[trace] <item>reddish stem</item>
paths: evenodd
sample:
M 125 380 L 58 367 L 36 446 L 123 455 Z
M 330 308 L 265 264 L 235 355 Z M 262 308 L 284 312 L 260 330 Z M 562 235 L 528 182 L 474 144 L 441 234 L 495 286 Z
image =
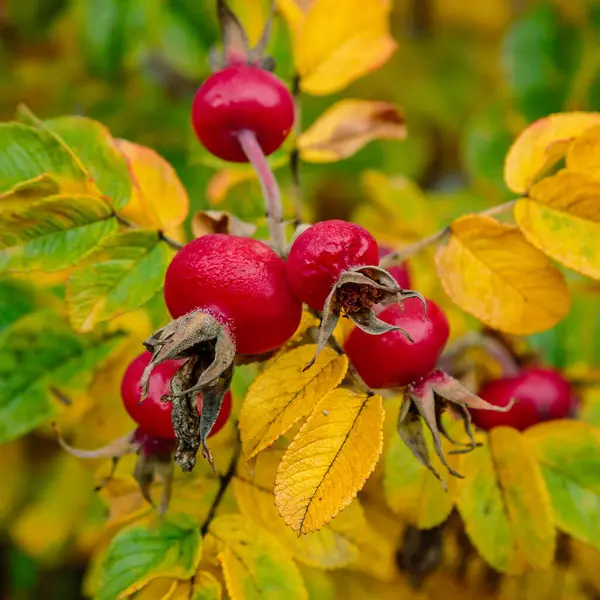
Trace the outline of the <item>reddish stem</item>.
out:
M 261 186 L 265 203 L 267 222 L 271 239 L 278 254 L 283 255 L 286 248 L 285 224 L 283 220 L 283 210 L 280 192 L 277 182 L 254 133 L 249 130 L 242 130 L 236 133 L 241 146 L 248 159 L 253 166 L 259 179 Z

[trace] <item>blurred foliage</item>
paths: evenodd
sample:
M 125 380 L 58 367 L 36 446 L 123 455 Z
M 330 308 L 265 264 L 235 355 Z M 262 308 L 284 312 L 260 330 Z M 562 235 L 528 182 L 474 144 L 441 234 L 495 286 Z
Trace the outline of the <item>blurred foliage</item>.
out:
M 390 102 L 402 106 L 409 133 L 405 142 L 381 141 L 367 146 L 347 160 L 329 165 L 303 164 L 301 170 L 307 219 L 354 218 L 396 245 L 413 242 L 470 210 L 479 210 L 511 197 L 502 174 L 504 158 L 515 135 L 539 116 L 566 110 L 600 110 L 600 4 L 592 0 L 395 0 L 391 26 L 399 47 L 388 64 L 329 97 L 303 95 L 301 130 L 306 130 L 325 110 L 343 97 Z M 254 219 L 263 212 L 259 186 L 245 166 L 223 172 L 223 164 L 203 152 L 190 132 L 189 111 L 194 92 L 209 72 L 207 53 L 219 36 L 212 2 L 205 0 L 0 0 L 0 120 L 11 120 L 22 101 L 43 119 L 70 113 L 102 121 L 115 137 L 153 148 L 174 166 L 190 197 L 190 215 L 201 209 L 233 210 L 241 219 Z M 61 275 L 38 275 L 35 289 L 23 277 L 0 281 L 0 337 L 22 346 L 25 379 L 43 421 L 50 412 L 59 414 L 60 427 L 91 445 L 105 443 L 131 426 L 115 393 L 125 364 L 138 352 L 139 344 L 163 320 L 164 308 L 159 296 L 125 319 L 117 320 L 95 337 L 78 337 L 65 329 L 65 315 L 57 314 L 57 299 L 64 296 Z M 77 598 L 91 549 L 105 545 L 109 535 L 102 526 L 106 510 L 94 490 L 94 470 L 61 453 L 45 427 L 26 437 L 0 446 L 2 481 L 0 488 L 0 596 L 20 600 L 32 598 Z M 598 287 L 570 272 L 574 304 L 568 317 L 549 331 L 530 338 L 549 364 L 566 369 L 572 377 L 598 382 L 600 364 Z M 290 84 L 294 75 L 288 28 L 277 18 L 270 49 L 278 64 L 278 74 Z M 238 0 L 231 2 L 254 38 L 259 35 L 269 0 Z M 70 394 L 74 405 L 61 415 L 60 399 L 36 388 L 36 368 L 55 372 L 54 383 Z M 75 376 L 76 367 L 69 357 L 98 363 L 116 343 L 120 350 L 101 366 L 88 390 Z M 443 293 L 434 274 L 420 269 L 418 256 L 414 266 L 416 286 L 434 297 Z M 112 489 L 123 511 L 109 516 L 115 531 L 132 512 L 130 492 Z M 290 207 L 291 191 L 284 152 L 271 157 Z M 598 389 L 586 392 L 584 420 L 599 425 Z M 328 596 L 317 573 L 304 566 L 302 571 L 315 598 Z M 53 339 L 36 337 L 35 320 L 54 314 Z M 455 336 L 467 330 L 472 320 L 456 308 L 449 313 Z M 240 368 L 233 384 L 238 404 L 252 375 Z M 1 388 L 20 389 L 24 384 L 4 375 L 10 368 L 0 357 Z M 600 585 L 591 560 L 583 549 L 577 556 L 589 579 Z M 356 596 L 367 588 L 360 575 L 343 572 Z M 191 490 L 189 503 L 204 507 L 206 490 Z M 429 586 L 449 593 L 444 571 Z M 84 434 L 69 431 L 69 423 L 82 422 Z M 519 582 L 508 578 L 506 598 Z M 18 321 L 18 333 L 6 333 Z M 59 346 L 63 355 L 47 351 Z M 3 414 L 0 431 L 9 421 Z

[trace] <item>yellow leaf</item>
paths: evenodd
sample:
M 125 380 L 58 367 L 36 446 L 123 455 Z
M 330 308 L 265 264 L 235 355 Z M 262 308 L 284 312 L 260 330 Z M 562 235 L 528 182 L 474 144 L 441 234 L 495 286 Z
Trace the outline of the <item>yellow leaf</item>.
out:
M 467 534 L 483 558 L 494 568 L 503 572 L 521 570 L 523 561 L 535 570 L 548 568 L 554 557 L 555 531 L 548 493 L 535 459 L 523 436 L 517 430 L 506 427 L 499 427 L 492 430 L 485 445 L 462 457 L 460 469 L 465 478 L 457 483 L 457 507 L 464 521 Z
M 437 270 L 445 291 L 458 306 L 491 327 L 513 334 L 524 335 L 546 330 L 554 325 L 567 314 L 570 306 L 569 291 L 563 276 L 544 254 L 529 244 L 517 226 L 499 223 L 490 217 L 479 215 L 467 215 L 454 221 L 451 227 L 451 235 L 448 243 L 439 247 L 436 254 Z
M 135 600 L 173 600 L 175 591 L 178 585 L 177 580 L 169 577 L 161 577 L 151 581 L 135 594 Z
M 381 396 L 370 396 L 341 388 L 330 393 L 322 399 L 287 449 L 278 469 L 275 492 L 275 501 L 280 513 L 288 525 L 299 534 L 315 531 L 326 524 L 351 502 L 375 467 L 382 450 L 384 413 Z
M 303 160 L 317 163 L 334 162 L 351 156 L 371 141 L 378 139 L 402 140 L 406 138 L 406 128 L 404 118 L 397 107 L 390 103 L 361 100 L 345 99 L 336 103 L 321 115 L 298 139 L 298 146 Z
M 198 571 L 194 576 L 192 581 L 179 582 L 169 595 L 160 600 L 221 600 L 222 594 L 221 585 L 214 575 L 206 571 Z M 148 596 L 148 600 L 157 600 L 156 595 L 153 599 Z
M 235 496 L 240 512 L 274 535 L 297 561 L 306 565 L 322 569 L 339 568 L 356 562 L 358 555 L 358 547 L 344 534 L 336 533 L 332 527 L 325 527 L 319 531 L 299 537 L 286 524 L 278 512 L 274 502 L 273 491 L 276 472 L 283 453 L 282 451 L 268 451 L 260 454 L 251 468 L 235 477 L 232 483 Z M 341 513 L 338 518 L 345 514 Z
M 304 22 L 307 13 L 314 0 L 277 0 L 277 7 L 284 17 L 290 29 L 295 32 Z
M 524 193 L 546 171 L 564 157 L 572 140 L 583 133 L 588 129 L 600 123 L 600 113 L 572 112 L 552 115 L 540 119 L 532 124 L 519 135 L 508 152 L 504 168 L 504 177 L 507 185 L 513 192 Z
M 507 427 L 498 427 L 491 430 L 489 437 L 490 449 L 509 518 L 515 542 L 523 558 L 535 569 L 544 569 L 550 566 L 554 557 L 556 535 L 548 492 L 537 463 L 524 438 L 517 430 Z
M 301 87 L 307 93 L 317 95 L 331 94 L 342 89 L 354 80 L 377 68 L 387 61 L 396 49 L 396 43 L 390 35 L 388 19 L 390 7 L 388 2 L 381 0 L 314 0 L 309 9 L 304 20 L 297 28 L 294 46 L 296 64 L 301 77 Z
M 209 531 L 223 546 L 218 555 L 218 559 L 222 566 L 228 593 L 232 600 L 279 600 L 283 598 L 287 600 L 307 600 L 308 596 L 298 569 L 281 544 L 269 533 L 263 530 L 241 515 L 226 515 L 215 519 L 210 525 Z
M 185 189 L 172 166 L 163 158 L 151 149 L 119 138 L 114 142 L 127 161 L 133 185 L 132 194 L 128 204 L 120 213 L 123 218 L 143 227 L 155 228 L 166 230 L 176 227 L 184 222 L 189 210 L 189 200 Z
M 555 175 L 544 179 L 532 187 L 528 197 L 518 201 L 515 210 L 515 218 L 528 241 L 545 253 L 573 270 L 596 279 L 600 279 L 600 181 L 591 174 L 566 170 L 562 170 Z
M 600 175 L 600 125 L 595 125 L 587 130 L 576 138 L 571 144 L 567 152 L 565 162 L 568 170 L 589 173 L 595 175 Z
M 323 396 L 339 385 L 345 374 L 348 363 L 345 355 L 340 356 L 330 348 L 325 348 L 317 357 L 315 364 L 308 370 L 302 371 L 315 354 L 316 345 L 310 344 L 295 349 L 274 359 L 251 385 L 241 410 L 239 424 L 244 453 L 250 458 L 269 446 L 279 437 L 289 430 L 295 423 L 309 414 Z

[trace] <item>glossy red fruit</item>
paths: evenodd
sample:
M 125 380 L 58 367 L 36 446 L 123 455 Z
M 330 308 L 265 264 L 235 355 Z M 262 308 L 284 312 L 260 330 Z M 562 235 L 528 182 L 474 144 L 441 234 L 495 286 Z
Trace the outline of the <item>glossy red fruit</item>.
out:
M 488 383 L 480 390 L 479 395 L 488 402 L 496 406 L 506 406 L 512 397 L 518 400 L 508 412 L 502 413 L 480 410 L 471 410 L 471 415 L 475 424 L 481 428 L 487 430 L 497 426 L 509 426 L 521 431 L 542 421 L 565 418 L 569 417 L 575 405 L 574 395 L 570 385 L 556 370 L 545 368 L 528 368 L 514 376 L 501 378 Z
M 299 235 L 292 245 L 286 264 L 288 280 L 293 291 L 304 303 L 317 310 L 322 310 L 326 299 L 341 273 L 353 267 L 379 264 L 379 253 L 376 241 L 368 231 L 358 225 L 339 220 L 330 220 L 314 224 Z
M 244 354 L 261 354 L 277 348 L 291 337 L 299 324 L 301 316 L 301 303 L 293 294 L 287 282 L 284 262 L 277 254 L 262 242 L 252 239 L 222 234 L 211 234 L 199 238 L 186 245 L 174 258 L 166 273 L 164 291 L 166 303 L 173 318 L 178 318 L 195 309 L 203 309 L 230 326 L 236 345 L 237 352 Z
M 414 343 L 409 342 L 401 331 L 396 330 L 380 335 L 370 335 L 356 327 L 350 334 L 343 347 L 349 359 L 368 386 L 374 388 L 385 388 L 402 386 L 421 379 L 433 369 L 447 341 L 449 334 L 449 323 L 442 309 L 430 300 L 426 300 L 428 321 L 424 316 L 422 304 L 416 297 L 404 300 L 405 314 L 399 305 L 390 306 L 377 314 L 378 318 L 388 323 L 399 326 L 409 333 Z
M 391 267 L 386 269 L 395 279 L 400 287 L 404 289 L 411 289 L 410 275 L 408 265 L 406 261 L 400 265 Z M 392 252 L 392 250 L 380 245 L 379 249 L 380 259 Z
M 238 141 L 236 134 L 241 130 L 249 130 L 255 134 L 259 144 L 266 155 L 270 154 L 280 147 L 292 128 L 294 120 L 294 112 L 293 99 L 282 81 L 270 72 L 250 65 L 233 65 L 213 74 L 199 88 L 194 99 L 192 109 L 192 123 L 199 140 L 207 150 L 221 159 L 234 162 L 247 162 L 247 158 Z
M 170 403 L 161 403 L 161 397 L 170 392 L 170 380 L 184 361 L 180 360 L 167 361 L 156 366 L 152 372 L 150 379 L 149 393 L 146 399 L 140 404 L 141 390 L 139 385 L 142 374 L 152 357 L 151 353 L 145 352 L 134 359 L 127 368 L 123 377 L 121 388 L 122 399 L 127 412 L 147 436 L 164 440 L 172 440 L 176 439 L 171 419 L 172 407 Z M 230 416 L 232 404 L 230 392 L 227 392 L 223 400 L 222 408 L 209 436 L 216 434 L 225 424 Z M 202 410 L 202 396 L 198 395 L 197 406 L 200 415 Z

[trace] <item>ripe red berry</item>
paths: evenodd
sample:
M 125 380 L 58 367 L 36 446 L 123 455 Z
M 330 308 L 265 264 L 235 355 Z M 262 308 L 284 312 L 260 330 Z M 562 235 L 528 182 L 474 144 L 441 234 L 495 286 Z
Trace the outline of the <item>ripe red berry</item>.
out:
M 292 245 L 286 264 L 288 280 L 293 291 L 304 303 L 317 310 L 322 310 L 326 299 L 341 273 L 357 266 L 379 265 L 379 253 L 376 241 L 368 231 L 357 225 L 339 220 L 331 220 L 314 224 L 299 235 Z
M 386 269 L 395 279 L 400 287 L 404 289 L 411 289 L 411 284 L 408 264 L 406 261 L 399 265 L 387 268 Z M 390 249 L 380 245 L 379 249 L 380 259 L 392 252 Z
M 292 128 L 294 119 L 294 109 L 292 97 L 282 81 L 268 71 L 249 65 L 234 65 L 217 72 L 209 77 L 198 90 L 194 99 L 192 109 L 192 122 L 199 141 L 214 155 L 224 160 L 235 162 L 247 162 L 248 160 L 236 136 L 239 131 L 248 130 L 254 133 L 265 155 L 270 154 L 280 147 Z
M 569 416 L 575 404 L 574 396 L 569 384 L 557 371 L 546 368 L 528 368 L 513 376 L 501 378 L 488 383 L 480 390 L 479 395 L 488 402 L 496 406 L 506 406 L 512 397 L 518 400 L 508 412 L 502 413 L 480 410 L 471 410 L 471 415 L 475 424 L 481 428 L 487 430 L 497 426 L 509 426 L 521 431 L 542 421 L 565 418 Z
M 412 337 L 412 344 L 401 331 L 395 330 L 379 335 L 369 335 L 357 327 L 350 333 L 344 347 L 349 359 L 368 386 L 374 388 L 382 388 L 402 386 L 421 379 L 433 369 L 447 341 L 449 334 L 449 323 L 442 309 L 430 300 L 426 300 L 428 321 L 424 315 L 421 302 L 416 298 L 410 298 L 404 301 L 405 313 L 399 305 L 390 306 L 377 314 L 379 319 L 402 328 Z
M 173 318 L 178 318 L 195 309 L 204 310 L 228 325 L 235 340 L 237 352 L 244 354 L 260 354 L 273 350 L 288 340 L 295 331 L 301 319 L 301 303 L 292 293 L 286 280 L 285 263 L 277 254 L 263 243 L 253 239 L 221 234 L 210 234 L 199 238 L 186 245 L 175 257 L 167 270 L 164 289 L 166 303 Z
M 152 357 L 152 353 L 146 352 L 136 357 L 129 365 L 124 374 L 121 386 L 121 394 L 124 405 L 129 415 L 140 427 L 143 432 L 149 436 L 164 440 L 176 440 L 171 418 L 172 404 L 161 402 L 161 397 L 170 392 L 170 380 L 184 361 L 180 360 L 174 360 L 163 362 L 155 367 L 150 377 L 149 393 L 146 399 L 140 404 L 141 393 L 140 382 L 142 374 Z M 220 413 L 210 433 L 209 437 L 217 433 L 226 424 L 231 412 L 231 395 L 228 391 L 224 398 Z M 200 415 L 202 410 L 202 396 L 198 395 L 197 406 Z

